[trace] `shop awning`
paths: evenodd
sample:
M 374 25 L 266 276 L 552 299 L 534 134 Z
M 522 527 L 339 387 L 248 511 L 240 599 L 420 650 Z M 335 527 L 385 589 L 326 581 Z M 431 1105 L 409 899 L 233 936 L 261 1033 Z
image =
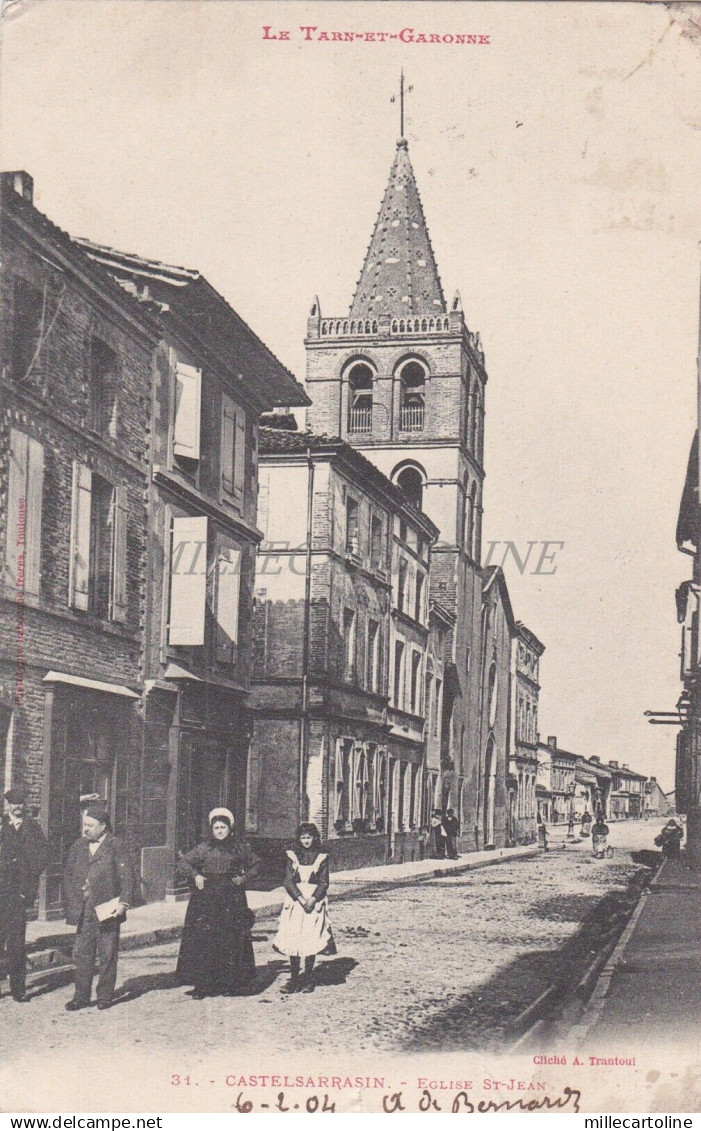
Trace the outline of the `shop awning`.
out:
M 43 682 L 58 683 L 120 696 L 132 699 L 139 699 L 139 695 L 124 685 L 115 684 L 99 681 L 51 670 L 43 678 Z

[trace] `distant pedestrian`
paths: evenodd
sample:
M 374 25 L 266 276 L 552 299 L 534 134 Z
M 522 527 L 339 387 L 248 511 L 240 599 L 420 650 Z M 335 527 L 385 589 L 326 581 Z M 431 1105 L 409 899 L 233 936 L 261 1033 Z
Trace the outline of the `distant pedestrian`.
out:
M 191 895 L 186 914 L 176 971 L 180 983 L 193 985 L 192 997 L 197 1001 L 218 994 L 234 995 L 247 991 L 255 979 L 255 962 L 251 934 L 253 915 L 249 909 L 245 892 L 246 887 L 259 873 L 260 861 L 248 844 L 234 836 L 235 821 L 230 809 L 219 807 L 209 813 L 210 837 L 185 854 L 178 863 L 178 873 L 190 882 Z
M 446 852 L 446 833 L 444 828 L 442 815 L 440 810 L 434 810 L 431 817 L 430 824 L 431 830 L 432 852 L 434 857 L 440 859 L 445 858 Z
M 314 989 L 313 972 L 316 956 L 320 954 L 336 954 L 336 949 L 328 917 L 329 857 L 322 850 L 320 834 L 315 824 L 303 823 L 297 828 L 295 849 L 287 851 L 287 864 L 284 884 L 287 895 L 282 909 L 278 931 L 273 942 L 274 948 L 290 958 L 290 978 L 282 988 L 283 993 L 305 992 L 310 993 Z
M 420 829 L 418 841 L 419 845 L 419 859 L 423 860 L 427 858 L 429 852 L 430 838 L 430 831 L 428 826 L 422 826 Z
M 26 815 L 26 794 L 23 788 L 15 787 L 4 794 L 4 814 L 0 831 L 0 950 L 7 948 L 11 995 L 16 1002 L 23 1003 L 27 1001 L 25 989 L 26 971 L 26 949 L 25 945 L 26 913 L 36 900 L 40 876 L 48 862 L 48 848 L 46 840 L 38 823 Z
M 592 823 L 592 816 L 587 807 L 582 815 L 581 824 L 580 835 L 585 838 L 590 836 Z
M 607 839 L 610 831 L 608 826 L 603 819 L 603 814 L 599 813 L 596 821 L 593 825 L 591 830 L 592 840 L 592 853 L 594 858 L 601 859 L 605 856 L 607 849 Z
M 447 810 L 446 817 L 444 818 L 443 825 L 446 835 L 446 852 L 449 859 L 458 859 L 457 844 L 457 840 L 459 833 L 459 822 L 452 808 Z
M 662 849 L 663 856 L 670 858 L 674 858 L 680 856 L 681 844 L 683 837 L 683 829 L 678 825 L 674 819 L 671 819 L 655 839 L 654 843 Z
M 539 847 L 548 852 L 548 835 L 546 825 L 544 819 L 541 818 L 538 824 L 538 839 Z
M 83 812 L 82 835 L 70 848 L 64 872 L 64 897 L 67 923 L 77 926 L 73 950 L 73 960 L 75 968 L 75 994 L 65 1007 L 70 1012 L 87 1007 L 90 1003 L 92 986 L 99 954 L 99 974 L 97 986 L 97 1009 L 110 1008 L 116 982 L 120 929 L 133 898 L 133 876 L 131 863 L 121 842 L 111 831 L 108 815 L 103 806 L 92 804 Z

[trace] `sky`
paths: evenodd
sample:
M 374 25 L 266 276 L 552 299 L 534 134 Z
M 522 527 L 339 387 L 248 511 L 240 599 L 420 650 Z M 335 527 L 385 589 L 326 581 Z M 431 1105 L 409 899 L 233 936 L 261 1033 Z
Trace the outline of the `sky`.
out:
M 673 594 L 692 564 L 675 549 L 676 518 L 695 419 L 701 218 L 700 6 L 613 3 L 272 3 L 230 0 L 15 0 L 5 10 L 0 48 L 0 149 L 2 168 L 24 168 L 34 176 L 36 205 L 70 233 L 202 271 L 295 375 L 304 379 L 306 315 L 316 294 L 324 315 L 346 314 L 388 178 L 399 128 L 395 94 L 402 66 L 408 82 L 406 136 L 446 297 L 459 288 L 469 329 L 480 331 L 488 365 L 484 543 L 512 541 L 523 556 L 529 542 L 562 542 L 550 577 L 504 564 L 515 612 L 547 646 L 541 665 L 540 731 L 576 753 L 618 759 L 673 786 L 675 728 L 647 725 L 645 709 L 671 710 L 677 702 L 680 636 Z M 357 39 L 338 43 L 318 38 L 320 31 L 400 33 L 405 27 L 424 34 L 489 36 L 480 45 Z M 264 39 L 263 27 L 290 32 L 289 39 Z

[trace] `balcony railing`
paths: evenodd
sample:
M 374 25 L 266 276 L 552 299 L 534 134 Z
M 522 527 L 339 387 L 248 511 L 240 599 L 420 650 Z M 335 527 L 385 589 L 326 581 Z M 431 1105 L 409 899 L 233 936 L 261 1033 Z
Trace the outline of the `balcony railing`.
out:
M 349 433 L 368 433 L 372 431 L 372 407 L 351 407 L 349 414 L 349 425 L 348 429 Z
M 413 405 L 402 405 L 401 410 L 400 430 L 404 431 L 422 431 L 424 427 L 424 404 L 415 404 Z

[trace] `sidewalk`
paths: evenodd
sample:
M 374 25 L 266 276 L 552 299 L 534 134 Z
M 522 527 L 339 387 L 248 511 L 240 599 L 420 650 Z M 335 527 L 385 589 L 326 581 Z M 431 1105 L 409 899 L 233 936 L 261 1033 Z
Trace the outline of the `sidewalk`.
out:
M 605 1047 L 622 1038 L 639 1047 L 658 1048 L 662 1040 L 692 1040 L 701 1036 L 701 870 L 690 867 L 683 853 L 680 858 L 665 861 L 638 905 L 624 933 L 600 977 L 585 1013 L 570 1035 L 581 1045 Z
M 460 873 L 539 853 L 536 845 L 469 853 L 454 861 L 432 859 L 331 873 L 332 900 L 346 899 L 366 891 L 410 885 L 435 877 Z M 181 936 L 188 901 L 178 902 L 161 902 L 148 904 L 130 911 L 122 928 L 120 946 L 123 951 L 175 941 Z M 54 922 L 34 921 L 27 924 L 28 969 L 29 973 L 66 966 L 76 929 L 59 920 Z M 257 921 L 278 917 L 285 897 L 284 889 L 279 887 L 270 891 L 247 891 L 248 903 Z

